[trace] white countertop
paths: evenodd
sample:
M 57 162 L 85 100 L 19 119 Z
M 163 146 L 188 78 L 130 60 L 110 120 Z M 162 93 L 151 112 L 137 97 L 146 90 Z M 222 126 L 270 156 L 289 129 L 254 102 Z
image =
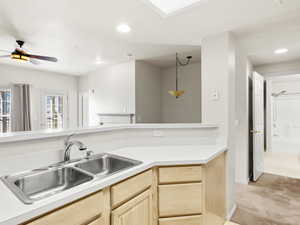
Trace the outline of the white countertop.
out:
M 114 154 L 133 159 L 142 161 L 143 163 L 135 167 L 111 176 L 107 178 L 86 183 L 35 203 L 31 205 L 25 205 L 0 181 L 0 225 L 16 225 L 29 220 L 37 216 L 50 211 L 87 195 L 97 191 L 150 168 L 154 166 L 176 165 L 193 164 L 205 164 L 225 151 L 227 147 L 218 145 L 185 145 L 183 146 L 168 146 L 146 147 L 129 147 L 116 150 L 112 153 Z
M 112 124 L 94 127 L 81 128 L 73 129 L 49 129 L 33 131 L 25 132 L 0 133 L 0 143 L 7 143 L 19 141 L 35 140 L 39 139 L 52 138 L 58 137 L 67 136 L 74 133 L 79 134 L 87 134 L 92 133 L 112 131 L 116 130 L 133 129 L 187 129 L 210 128 L 218 128 L 218 126 L 213 124 L 189 123 L 174 123 L 170 124 L 166 123 L 152 124 L 150 123 L 144 124 Z

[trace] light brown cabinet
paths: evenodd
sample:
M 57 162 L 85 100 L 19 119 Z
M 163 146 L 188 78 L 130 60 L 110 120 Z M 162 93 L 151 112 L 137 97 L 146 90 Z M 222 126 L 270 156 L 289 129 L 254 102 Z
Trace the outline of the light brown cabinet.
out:
M 110 225 L 103 222 L 102 223 L 104 215 L 103 216 L 105 205 L 103 190 L 99 192 L 82 199 L 56 210 L 45 215 L 26 224 L 27 225 L 85 225 Z
M 124 203 L 129 200 L 133 197 L 150 187 L 152 184 L 152 179 L 153 175 L 152 174 L 152 170 L 148 170 L 148 171 L 142 173 L 125 180 L 112 186 L 111 189 L 111 198 L 112 208 L 114 208 Z
M 225 221 L 225 154 L 223 154 L 204 165 L 172 166 L 156 167 L 122 181 L 94 194 L 55 210 L 25 224 L 28 225 L 223 225 Z
M 225 221 L 225 154 L 223 154 L 204 165 L 186 166 L 171 166 L 158 168 L 158 186 L 157 190 L 158 194 L 158 217 L 159 225 L 223 225 Z
M 86 225 L 107 225 L 105 223 L 105 219 L 102 215 L 101 217 L 96 219 Z
M 200 166 L 181 166 L 179 167 L 160 167 L 158 171 L 159 181 L 160 184 L 179 183 L 197 182 L 201 182 L 202 180 L 202 167 Z
M 202 195 L 202 183 L 191 183 L 189 184 L 180 184 L 164 185 L 160 185 L 158 189 L 159 203 L 159 217 L 181 216 L 195 214 L 202 214 L 202 206 L 203 202 Z
M 125 203 L 116 209 L 112 211 L 111 219 L 112 225 L 152 225 L 152 194 L 150 190 L 151 189 L 148 189 L 131 200 Z
M 203 217 L 202 215 L 197 215 L 195 216 L 187 216 L 179 217 L 167 218 L 163 218 L 159 219 L 159 225 L 204 225 L 202 221 Z

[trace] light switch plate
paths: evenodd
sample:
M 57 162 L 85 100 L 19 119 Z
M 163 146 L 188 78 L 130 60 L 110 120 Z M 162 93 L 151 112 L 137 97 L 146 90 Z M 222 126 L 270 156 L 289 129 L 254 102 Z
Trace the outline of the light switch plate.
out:
M 215 101 L 219 100 L 220 96 L 219 97 L 219 92 L 218 91 L 214 91 L 212 94 L 212 100 Z

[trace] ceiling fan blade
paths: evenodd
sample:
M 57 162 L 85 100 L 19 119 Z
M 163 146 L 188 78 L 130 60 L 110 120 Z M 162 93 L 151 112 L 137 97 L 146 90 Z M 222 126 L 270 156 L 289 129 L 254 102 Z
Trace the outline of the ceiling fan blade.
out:
M 34 59 L 43 60 L 47 61 L 56 62 L 58 61 L 57 58 L 53 57 L 45 56 L 34 55 L 26 54 L 26 56 L 27 56 Z
M 12 56 L 10 55 L 4 55 L 0 56 L 0 58 L 10 58 Z
M 40 63 L 39 61 L 33 58 L 29 58 L 31 59 L 29 60 L 32 64 L 37 65 L 41 64 Z
M 1 50 L 0 48 L 0 52 L 3 52 L 10 53 L 12 52 L 5 50 Z

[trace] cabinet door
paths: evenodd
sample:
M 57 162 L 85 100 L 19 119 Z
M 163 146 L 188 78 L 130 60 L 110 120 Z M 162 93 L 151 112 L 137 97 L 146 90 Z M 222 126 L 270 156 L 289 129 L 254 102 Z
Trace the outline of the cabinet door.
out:
M 149 189 L 147 190 L 131 200 L 125 203 L 119 207 L 112 211 L 112 225 L 152 225 L 152 195 L 150 190 Z

